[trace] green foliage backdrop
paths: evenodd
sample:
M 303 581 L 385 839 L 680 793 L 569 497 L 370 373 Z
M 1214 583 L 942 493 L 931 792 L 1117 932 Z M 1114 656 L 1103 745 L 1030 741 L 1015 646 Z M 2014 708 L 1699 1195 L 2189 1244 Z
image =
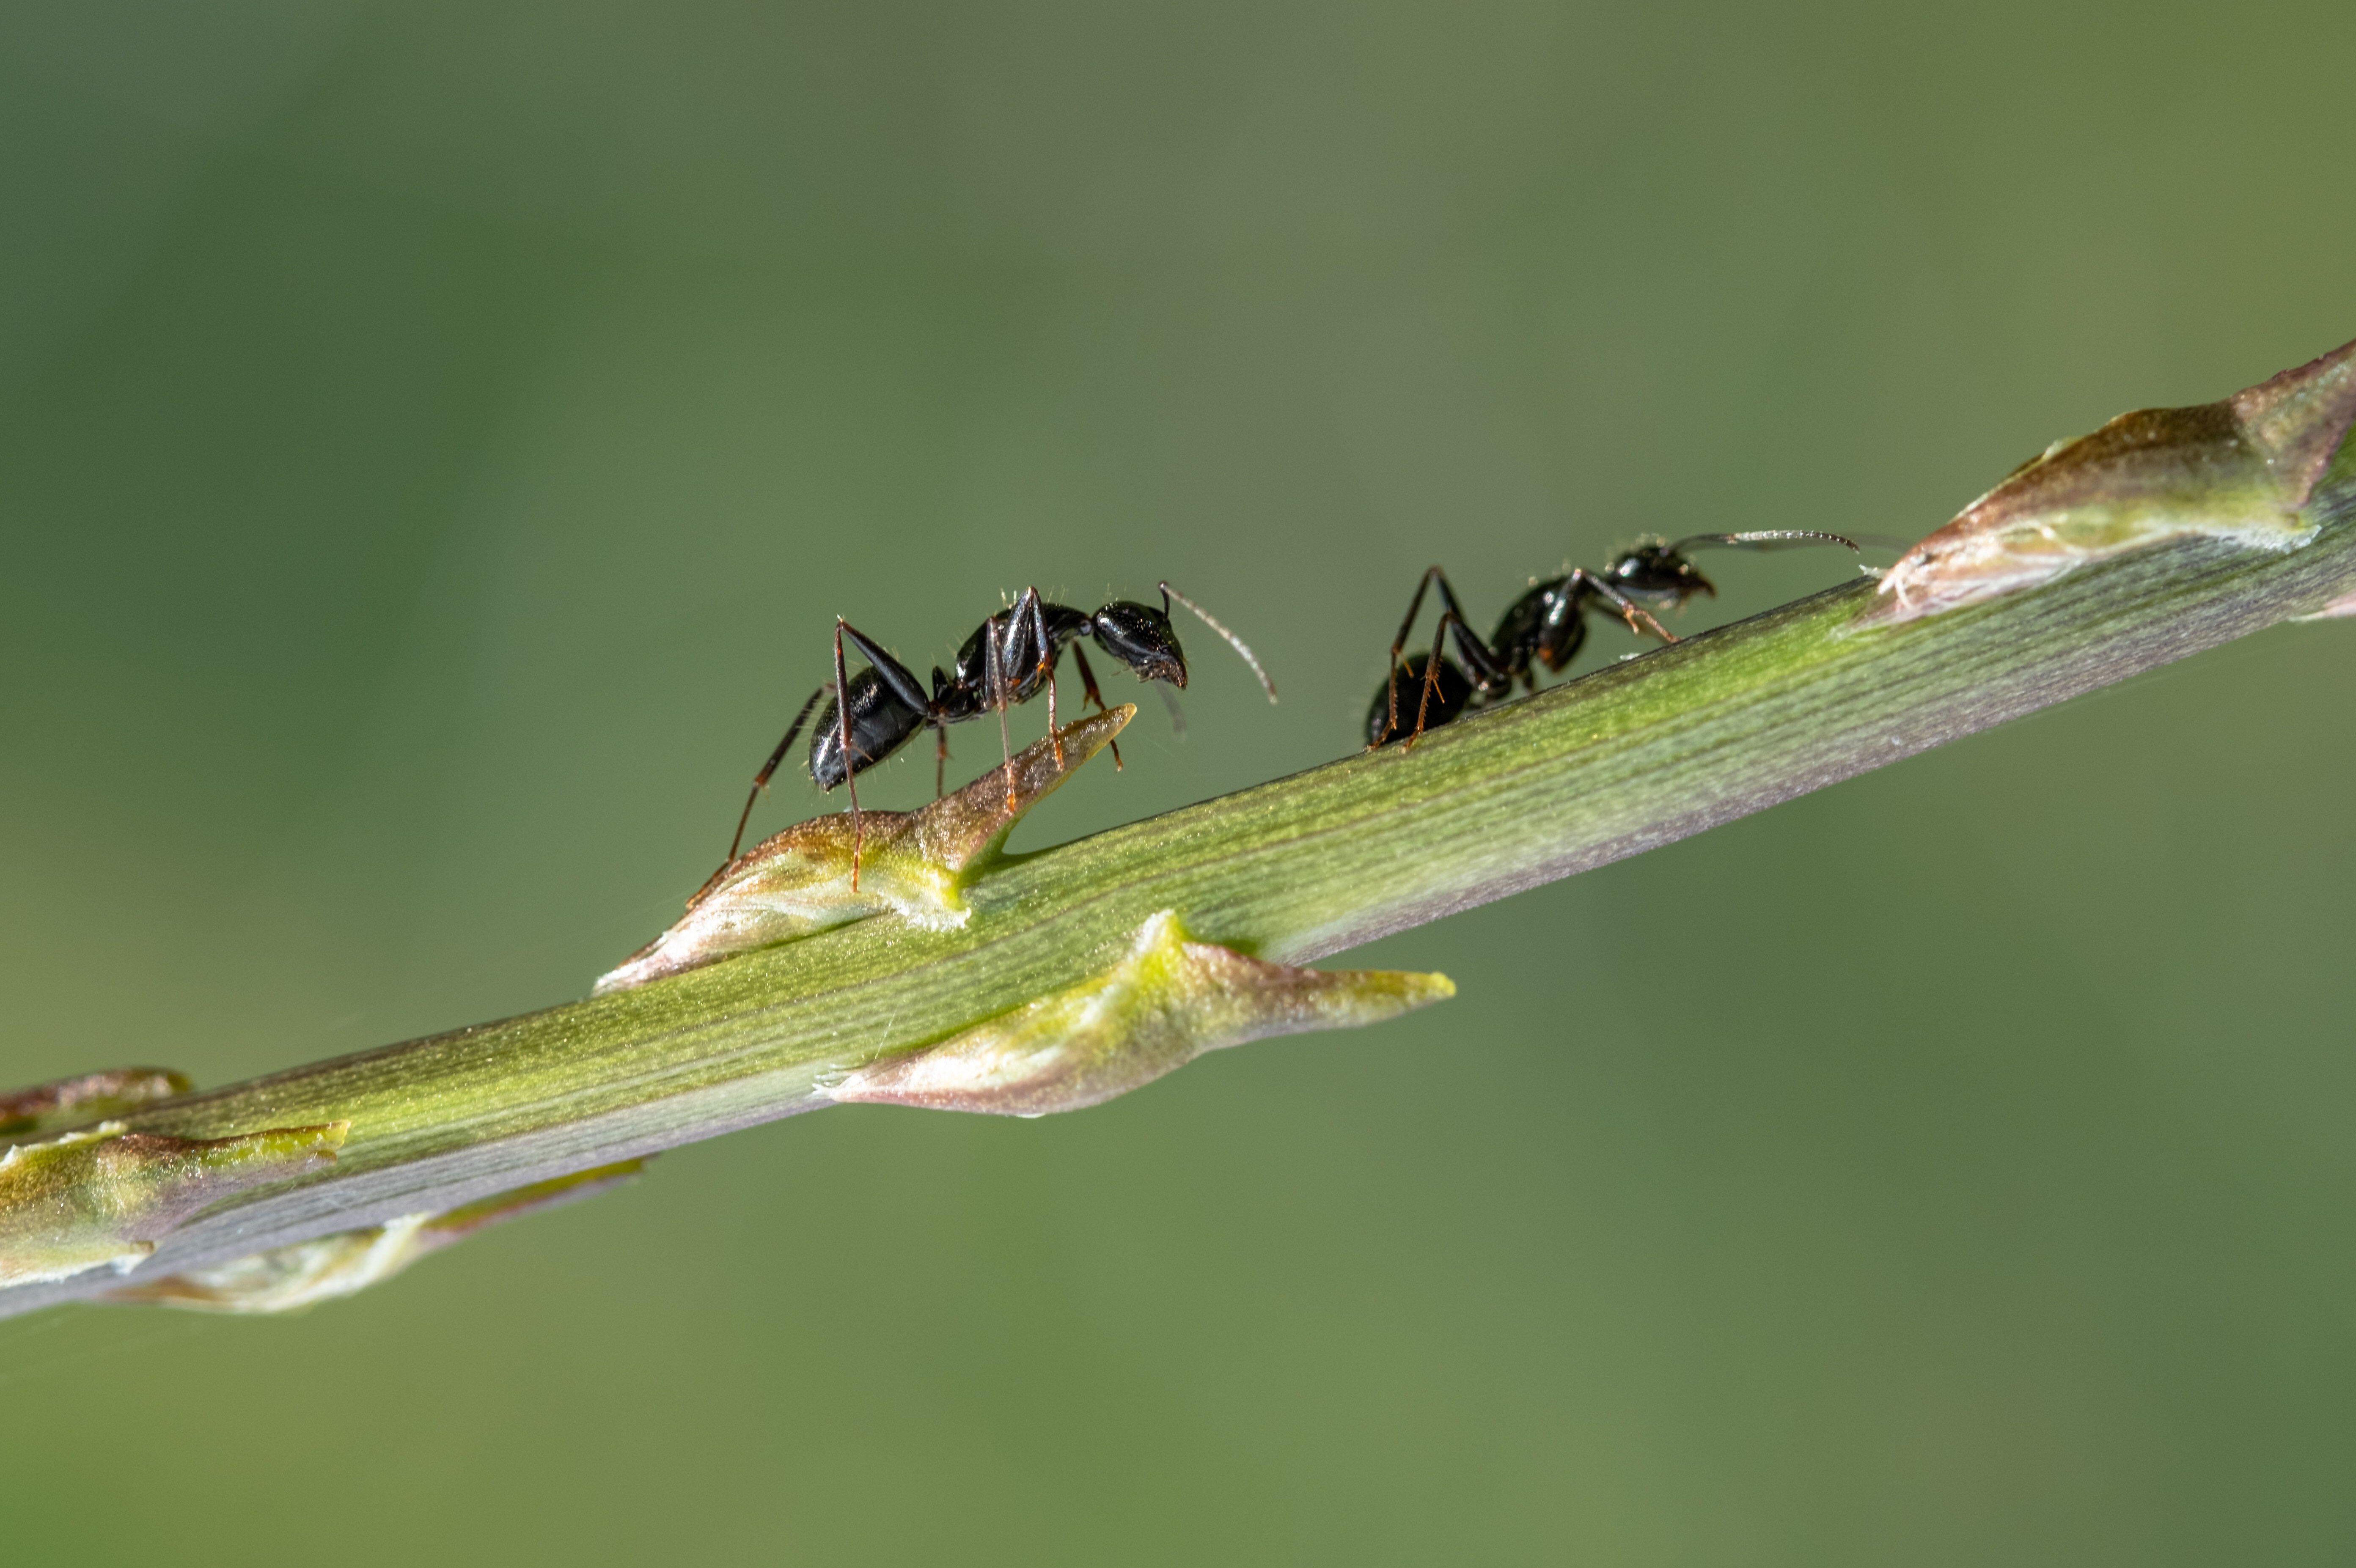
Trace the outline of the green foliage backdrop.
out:
M 1205 641 L 1183 742 L 1148 699 L 1123 773 L 1079 776 L 1016 839 L 1041 844 L 1272 776 L 1350 747 L 1414 573 L 1438 558 L 1485 616 L 1524 581 L 1651 529 L 1811 526 L 1921 533 L 2033 450 L 2134 404 L 2205 401 L 2355 336 L 2341 5 L 1782 6 L 389 5 L 38 4 L 0 21 L 0 1084 L 149 1060 L 216 1082 L 566 998 L 666 922 L 722 848 L 744 778 L 819 671 L 836 612 L 926 663 L 1025 581 L 1087 603 L 1171 577 L 1250 635 L 1286 688 L 1276 709 Z M 2353 651 L 2333 626 L 2289 628 L 1646 857 L 1376 945 L 1352 961 L 1450 972 L 1458 999 L 1393 1026 L 1234 1051 L 1103 1110 L 1035 1124 L 844 1109 L 668 1155 L 636 1189 L 483 1237 L 372 1295 L 284 1323 L 81 1310 L 0 1324 L 0 1488 L 14 1550 L 244 1561 L 273 1542 L 361 1563 L 458 1559 L 1137 1562 L 2084 1563 L 2342 1560 L 2354 1545 L 2347 960 Z M 1756 611 L 1847 569 L 1804 555 L 1727 560 L 1712 617 Z M 922 761 L 890 769 L 877 805 L 929 794 Z

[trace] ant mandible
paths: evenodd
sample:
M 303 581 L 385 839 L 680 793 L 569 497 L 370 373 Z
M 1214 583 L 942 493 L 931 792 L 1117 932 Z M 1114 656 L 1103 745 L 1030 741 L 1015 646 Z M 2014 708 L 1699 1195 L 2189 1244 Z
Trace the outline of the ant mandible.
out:
M 813 690 L 754 780 L 727 859 L 735 859 L 752 809 L 821 698 L 828 699 L 813 728 L 807 766 L 822 791 L 848 784 L 854 827 L 852 885 L 857 886 L 859 849 L 864 840 L 854 776 L 887 758 L 926 728 L 937 732 L 937 795 L 944 784 L 948 726 L 996 710 L 1008 762 L 1008 799 L 1015 803 L 1006 710 L 1045 691 L 1058 765 L 1063 755 L 1056 723 L 1055 672 L 1067 647 L 1075 659 L 1087 701 L 1107 708 L 1081 644 L 1087 639 L 1141 679 L 1185 688 L 1188 667 L 1170 618 L 1171 601 L 1183 604 L 1237 651 L 1275 702 L 1276 689 L 1250 649 L 1235 634 L 1164 581 L 1162 609 L 1127 600 L 1109 603 L 1092 613 L 1043 600 L 1035 587 L 1026 587 L 1009 607 L 989 617 L 964 641 L 948 673 L 934 666 L 929 697 L 912 672 L 881 645 L 838 616 L 835 628 L 832 679 Z M 869 667 L 848 677 L 844 650 L 847 640 Z
M 1844 536 L 1812 530 L 1765 530 L 1687 536 L 1674 542 L 1647 539 L 1621 553 L 1601 575 L 1574 568 L 1565 576 L 1537 582 L 1507 609 L 1486 644 L 1471 629 L 1440 566 L 1426 571 L 1391 647 L 1388 679 L 1371 705 L 1367 720 L 1368 750 L 1378 749 L 1402 733 L 1398 698 L 1401 676 L 1421 688 L 1413 731 L 1405 736 L 1408 749 L 1427 731 L 1451 722 L 1469 707 L 1505 700 L 1517 681 L 1533 693 L 1537 688 L 1537 665 L 1559 675 L 1577 655 L 1585 638 L 1587 613 L 1609 607 L 1635 632 L 1651 634 L 1665 643 L 1676 641 L 1637 601 L 1679 609 L 1695 594 L 1718 592 L 1689 558 L 1688 551 L 1708 546 L 1767 549 L 1794 545 L 1837 544 L 1858 551 L 1860 546 Z M 1401 654 L 1427 592 L 1436 583 L 1443 609 L 1430 652 L 1402 660 Z M 1445 652 L 1451 627 L 1462 667 Z

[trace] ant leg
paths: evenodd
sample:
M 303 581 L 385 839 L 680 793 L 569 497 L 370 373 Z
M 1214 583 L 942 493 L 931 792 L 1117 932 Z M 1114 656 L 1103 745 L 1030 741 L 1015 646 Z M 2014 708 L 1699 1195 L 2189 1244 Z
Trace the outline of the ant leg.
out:
M 1066 765 L 1057 720 L 1057 699 L 1055 680 L 1056 651 L 1045 630 L 1040 597 L 1035 587 L 1026 587 L 1014 606 L 1015 616 L 1023 615 L 1027 604 L 1028 617 L 1039 645 L 1040 656 L 1037 670 L 1044 673 L 1046 681 L 1051 742 L 1058 772 Z
M 864 657 L 894 696 L 908 707 L 919 712 L 929 713 L 933 706 L 922 685 L 908 668 L 875 642 L 838 617 L 839 637 L 847 639 Z
M 856 794 L 857 760 L 852 751 L 848 716 L 847 682 L 842 644 L 848 624 L 838 615 L 833 651 L 834 677 L 839 733 L 854 827 L 854 846 L 850 883 L 853 893 L 858 891 L 861 859 L 863 849 L 863 820 Z
M 1437 688 L 1449 630 L 1451 624 L 1461 627 L 1462 621 L 1453 608 L 1443 612 L 1438 625 L 1422 687 L 1414 731 L 1402 745 L 1402 752 L 1411 751 L 1425 731 L 1430 702 Z
M 1565 596 L 1574 602 L 1581 592 L 1610 603 L 1633 631 L 1640 635 L 1649 632 L 1665 644 L 1680 641 L 1653 616 L 1619 591 L 1583 569 L 1574 568 L 1565 584 Z
M 996 709 L 1001 731 L 1001 745 L 1004 763 L 1002 773 L 1008 811 L 1018 810 L 1012 762 L 1011 742 L 1007 719 L 1008 699 L 1000 639 L 986 621 L 984 630 L 988 656 L 987 673 L 992 702 Z
M 1098 711 L 1108 711 L 1108 707 L 1103 699 L 1083 649 L 1076 644 L 1070 649 L 1084 686 L 1083 701 L 1093 703 Z
M 1409 606 L 1390 647 L 1388 659 L 1387 715 L 1385 735 L 1395 734 L 1398 728 L 1398 682 L 1402 667 L 1402 653 L 1426 592 L 1435 581 L 1445 582 L 1443 569 L 1435 564 L 1423 574 L 1411 598 Z M 1369 743 L 1368 750 L 1376 750 L 1381 741 Z
M 757 773 L 742 813 L 724 866 L 736 859 L 751 811 L 800 731 L 810 712 L 827 688 L 823 685 L 813 692 L 798 711 L 785 735 Z
M 948 753 L 947 725 L 937 724 L 937 800 L 942 797 L 945 792 L 945 769 Z
M 838 616 L 834 644 L 834 679 L 839 732 L 854 826 L 854 849 L 851 877 L 852 891 L 857 891 L 861 858 L 863 850 L 863 817 L 856 795 L 855 776 L 862 763 L 875 760 L 853 750 L 848 717 L 847 676 L 842 645 L 846 638 L 858 649 L 893 696 L 919 713 L 929 713 L 934 706 L 913 674 L 884 648 Z
M 1099 712 L 1108 711 L 1108 708 L 1101 695 L 1083 649 L 1076 642 L 1071 648 L 1078 673 L 1084 684 L 1084 700 L 1093 702 Z M 1120 771 L 1123 765 L 1116 740 L 1108 743 L 1117 771 Z
M 1515 681 L 1504 659 L 1474 633 L 1465 620 L 1460 607 L 1448 596 L 1444 617 L 1452 624 L 1458 655 L 1483 697 L 1494 688 L 1509 697 Z
M 1398 728 L 1398 681 L 1402 667 L 1401 656 L 1427 590 L 1437 584 L 1443 609 L 1443 618 L 1453 617 L 1460 648 L 1466 651 L 1468 661 L 1486 667 L 1483 671 L 1484 678 L 1498 664 L 1485 645 L 1479 645 L 1477 656 L 1466 644 L 1479 642 L 1471 632 L 1442 568 L 1435 563 L 1423 574 L 1390 649 L 1387 733 L 1396 733 Z M 1416 734 L 1420 735 L 1423 727 L 1419 718 Z

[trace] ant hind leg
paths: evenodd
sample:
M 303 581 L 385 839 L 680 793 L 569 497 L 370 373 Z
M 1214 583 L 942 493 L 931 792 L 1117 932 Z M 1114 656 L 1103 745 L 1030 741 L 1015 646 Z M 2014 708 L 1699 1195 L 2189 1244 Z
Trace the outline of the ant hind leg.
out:
M 1437 627 L 1431 652 L 1426 668 L 1414 731 L 1403 744 L 1402 751 L 1411 751 L 1425 732 L 1431 700 L 1439 686 L 1439 679 L 1445 657 L 1445 645 L 1451 625 L 1461 625 L 1461 619 L 1453 608 L 1443 612 Z
M 854 892 L 858 890 L 861 860 L 863 850 L 863 820 L 856 792 L 857 756 L 853 753 L 848 715 L 847 679 L 842 645 L 845 623 L 838 615 L 833 650 L 834 679 L 839 732 L 854 831 L 854 841 L 850 886 Z
M 1398 694 L 1398 678 L 1402 668 L 1402 654 L 1426 593 L 1436 581 L 1440 584 L 1442 596 L 1452 606 L 1453 597 L 1441 568 L 1436 564 L 1428 569 L 1419 580 L 1406 613 L 1390 647 L 1388 659 L 1387 715 L 1385 737 L 1397 733 L 1399 727 Z M 1376 749 L 1383 741 L 1369 742 L 1368 750 Z
M 740 817 L 724 866 L 737 858 L 751 811 L 795 741 L 816 704 L 828 688 L 822 685 L 807 699 L 792 720 L 785 735 L 757 773 Z

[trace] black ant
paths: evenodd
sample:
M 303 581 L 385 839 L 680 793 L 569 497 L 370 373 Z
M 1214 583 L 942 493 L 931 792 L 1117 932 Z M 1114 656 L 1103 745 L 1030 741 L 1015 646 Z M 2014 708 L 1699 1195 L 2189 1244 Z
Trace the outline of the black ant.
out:
M 1119 600 L 1091 613 L 1043 600 L 1035 588 L 1025 588 L 1009 607 L 989 617 L 963 643 L 948 672 L 933 667 L 930 695 L 890 652 L 837 616 L 831 680 L 814 689 L 755 779 L 727 858 L 735 859 L 751 810 L 821 699 L 830 697 L 813 729 L 807 765 L 822 791 L 848 784 L 854 826 L 853 887 L 862 831 L 854 779 L 929 727 L 937 733 L 937 795 L 942 790 L 948 750 L 947 727 L 996 710 L 1008 759 L 1008 805 L 1015 805 L 1006 709 L 1046 691 L 1058 766 L 1063 761 L 1055 711 L 1055 671 L 1067 647 L 1076 662 L 1087 701 L 1107 708 L 1080 642 L 1087 639 L 1141 679 L 1184 688 L 1188 667 L 1170 618 L 1171 601 L 1184 605 L 1238 653 L 1275 702 L 1277 691 L 1250 649 L 1236 635 L 1165 581 L 1159 584 L 1163 607 Z M 868 667 L 847 678 L 844 652 L 846 640 L 868 660 Z
M 1375 699 L 1366 720 L 1369 751 L 1402 735 L 1398 696 L 1402 675 L 1422 688 L 1408 748 L 1427 731 L 1451 722 L 1469 707 L 1506 699 L 1517 681 L 1533 693 L 1537 688 L 1537 665 L 1559 675 L 1577 655 L 1585 638 L 1587 613 L 1608 607 L 1637 633 L 1649 633 L 1665 643 L 1677 640 L 1635 601 L 1644 600 L 1674 610 L 1699 592 L 1715 595 L 1717 590 L 1687 555 L 1703 546 L 1761 549 L 1828 542 L 1858 550 L 1858 543 L 1842 536 L 1810 529 L 1693 535 L 1675 541 L 1646 540 L 1621 553 L 1601 575 L 1574 568 L 1567 575 L 1536 583 L 1510 606 L 1485 644 L 1471 630 L 1442 569 L 1435 565 L 1424 573 L 1390 650 L 1390 672 L 1386 687 Z M 1427 590 L 1436 582 L 1443 609 L 1430 652 L 1402 660 L 1401 655 Z M 1445 652 L 1451 627 L 1462 667 Z

